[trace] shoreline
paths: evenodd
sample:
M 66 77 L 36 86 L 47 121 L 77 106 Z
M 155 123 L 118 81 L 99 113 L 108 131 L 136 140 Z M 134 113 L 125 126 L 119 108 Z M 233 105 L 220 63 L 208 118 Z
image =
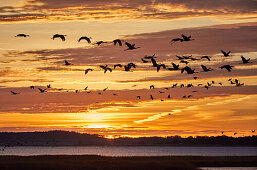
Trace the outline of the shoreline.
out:
M 155 169 L 199 169 L 199 167 L 257 167 L 257 156 L 139 156 L 113 157 L 109 156 L 87 155 L 40 155 L 36 156 L 0 156 L 0 165 L 1 169 L 101 169 L 150 169 L 148 170 Z

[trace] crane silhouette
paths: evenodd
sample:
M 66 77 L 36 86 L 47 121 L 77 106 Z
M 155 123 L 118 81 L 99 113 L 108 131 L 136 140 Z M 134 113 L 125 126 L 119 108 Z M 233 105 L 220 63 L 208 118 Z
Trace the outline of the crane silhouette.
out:
M 103 70 L 104 68 L 104 73 L 106 73 L 108 71 L 112 72 L 112 69 L 110 68 L 106 65 L 105 66 L 101 65 L 100 66 Z
M 12 91 L 9 91 L 13 94 L 11 95 L 15 95 L 20 94 L 20 93 Z
M 99 41 L 94 44 L 97 44 L 98 46 L 104 43 L 108 43 L 103 41 Z
M 66 63 L 64 64 L 68 66 L 69 65 L 73 65 L 71 63 L 66 60 L 64 62 Z
M 89 71 L 93 71 L 93 69 L 86 69 L 85 71 L 85 75 L 88 74 Z
M 225 68 L 227 71 L 231 72 L 233 66 L 229 65 L 224 65 L 220 67 L 221 69 Z
M 122 65 L 120 64 L 115 64 L 114 66 L 114 70 L 116 67 L 122 67 Z
M 213 69 L 205 67 L 207 66 L 202 65 L 201 66 L 203 70 L 203 72 L 206 72 L 214 70 Z
M 181 35 L 183 39 L 183 41 L 190 41 L 195 40 L 190 38 L 192 38 L 191 35 L 187 36 L 183 34 Z
M 161 67 L 164 69 L 166 69 L 166 68 L 165 64 L 158 64 L 156 65 L 157 69 L 157 71 L 158 73 Z
M 241 56 L 242 62 L 244 62 L 239 64 L 242 64 L 253 63 L 248 61 L 250 61 L 250 57 L 249 59 L 244 58 L 246 57 Z
M 224 57 L 228 57 L 230 55 L 231 51 L 226 52 L 222 50 L 221 51 L 224 56 Z
M 186 67 L 181 69 L 181 73 L 183 73 L 185 70 L 187 73 L 188 74 L 199 73 L 194 71 L 196 70 L 194 69 L 189 68 L 191 67 L 186 66 Z
M 45 91 L 48 89 L 44 89 L 38 88 L 40 92 L 41 93 L 47 92 Z
M 133 67 L 134 68 L 136 68 L 136 65 L 133 63 L 128 63 L 128 64 L 124 66 L 126 72 L 127 71 L 131 71 L 129 70 Z
M 154 85 L 150 85 L 150 89 L 154 89 L 156 87 Z
M 26 34 L 18 34 L 14 37 L 25 37 L 23 38 L 28 37 L 30 36 Z
M 201 59 L 205 59 L 204 58 L 208 60 L 209 61 L 211 61 L 209 56 L 202 56 Z
M 113 40 L 113 42 L 115 46 L 118 42 L 119 46 L 122 46 L 122 41 L 120 39 L 117 39 Z
M 168 70 L 179 70 L 179 65 L 174 64 L 176 63 L 171 63 L 173 67 L 174 68 L 168 68 Z
M 83 36 L 79 38 L 78 42 L 82 41 L 80 40 L 85 40 L 89 43 L 91 43 L 91 39 L 93 39 L 91 37 Z
M 135 44 L 131 44 L 127 42 L 125 42 L 125 44 L 128 48 L 123 51 L 138 49 L 138 48 L 142 48 L 140 47 L 135 47 Z
M 65 35 L 66 37 L 67 35 L 58 34 L 54 34 L 52 38 L 50 38 L 54 40 L 55 38 L 59 38 L 63 41 L 67 40 L 65 39 Z

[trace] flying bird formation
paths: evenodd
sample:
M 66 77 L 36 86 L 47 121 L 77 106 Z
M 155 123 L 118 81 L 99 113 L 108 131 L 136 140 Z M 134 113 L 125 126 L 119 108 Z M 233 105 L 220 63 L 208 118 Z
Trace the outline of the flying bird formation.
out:
M 189 64 L 203 61 L 206 62 L 211 62 L 211 56 L 204 55 L 198 58 L 190 55 L 175 56 L 177 60 L 180 64 L 176 64 L 176 62 L 172 62 L 169 64 L 165 63 L 161 63 L 156 60 L 158 60 L 157 56 L 154 54 L 150 56 L 146 55 L 145 57 L 140 58 L 142 63 L 147 65 L 151 64 L 150 68 L 155 68 L 158 73 L 161 70 L 175 71 L 179 71 L 182 73 L 192 74 L 196 74 L 201 72 L 205 72 L 216 71 L 212 68 L 208 68 L 208 66 L 200 64 L 202 71 L 198 71 Z M 116 39 L 112 41 L 99 41 L 92 43 L 91 40 L 93 38 L 86 36 L 82 36 L 76 41 L 81 42 L 85 41 L 89 44 L 91 44 L 99 46 L 107 43 L 111 43 L 115 46 L 123 46 L 123 42 L 127 48 L 123 51 L 134 50 L 142 48 L 133 44 L 120 39 Z M 165 87 L 163 91 L 158 90 L 159 94 L 165 94 L 168 99 L 172 98 L 171 94 L 167 94 L 168 90 L 178 87 L 183 88 L 192 88 L 201 86 L 207 90 L 208 90 L 213 86 L 218 85 L 222 86 L 224 82 L 216 82 L 212 81 L 210 82 L 202 83 L 193 85 L 192 83 L 184 84 L 179 84 L 177 83 L 173 84 L 169 87 Z M 120 69 L 124 69 L 124 71 L 129 72 L 133 68 L 137 67 L 136 63 L 131 62 L 126 64 L 114 64 L 113 66 L 107 65 L 100 65 L 100 70 L 103 70 L 106 74 L 109 70 L 110 74 L 113 70 Z M 170 42 L 171 45 L 177 42 L 187 42 L 195 40 L 191 35 L 187 36 L 182 33 L 181 37 L 173 38 Z M 235 85 L 236 87 L 240 87 L 244 85 L 244 83 L 242 83 L 237 79 L 229 79 L 228 81 L 231 85 Z M 55 40 L 59 38 L 63 41 L 66 41 L 66 35 L 60 34 L 54 34 L 51 39 Z M 225 64 L 219 67 L 221 69 L 225 69 L 231 73 L 233 66 L 229 64 Z M 189 94 L 183 95 L 182 98 L 188 99 L 194 97 L 197 94 L 198 90 L 191 90 L 195 95 Z M 38 87 L 39 93 L 45 93 L 48 89 L 52 90 L 49 83 L 46 88 Z M 224 57 L 231 57 L 231 51 L 220 50 Z M 249 59 L 251 58 L 247 59 L 243 56 L 241 56 L 242 63 L 238 64 L 245 64 L 252 63 Z M 98 70 L 93 68 L 85 69 L 85 76 L 90 72 Z M 29 35 L 25 34 L 18 34 L 14 37 L 29 37 Z M 69 66 L 73 64 L 67 60 L 64 61 L 65 66 Z M 139 95 L 134 97 L 140 100 L 145 96 Z M 21 93 L 18 92 L 10 91 L 12 95 L 17 95 Z M 75 89 L 73 92 L 78 93 L 84 90 L 82 90 Z M 88 86 L 83 89 L 88 93 L 92 93 L 88 90 Z M 156 99 L 152 96 L 155 94 L 150 94 L 150 99 L 152 100 Z M 193 77 L 194 81 L 195 80 L 199 79 L 198 75 Z M 155 85 L 150 85 L 150 89 L 155 89 Z M 30 86 L 29 89 L 35 89 L 35 86 Z M 101 91 L 107 91 L 108 86 Z M 113 93 L 112 96 L 117 96 L 117 93 Z M 97 94 L 102 95 L 102 92 L 98 92 Z M 163 97 L 160 101 L 164 101 Z M 224 134 L 224 130 L 220 133 Z M 234 135 L 238 134 L 235 131 Z M 251 132 L 255 133 L 255 130 Z M 67 92 L 70 90 L 65 90 Z M 135 85 L 131 87 L 135 87 Z M 58 89 L 63 90 L 65 89 Z

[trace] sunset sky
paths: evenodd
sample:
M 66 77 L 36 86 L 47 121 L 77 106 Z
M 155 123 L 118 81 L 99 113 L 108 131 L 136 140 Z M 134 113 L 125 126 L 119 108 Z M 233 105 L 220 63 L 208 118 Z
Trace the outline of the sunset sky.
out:
M 112 0 L 0 0 L 0 131 L 10 131 L 14 132 L 29 131 L 65 130 L 85 133 L 99 134 L 109 138 L 121 136 L 137 137 L 142 136 L 174 136 L 220 135 L 223 130 L 225 135 L 232 136 L 236 131 L 238 136 L 253 135 L 252 130 L 257 129 L 257 0 L 251 0 L 122 0 L 118 1 Z M 198 59 L 206 55 L 211 57 L 211 61 L 204 59 L 189 62 L 188 66 L 196 70 L 197 74 L 189 74 L 161 69 L 158 73 L 151 63 L 142 63 L 141 58 L 155 54 L 157 62 L 171 67 L 172 62 L 179 64 L 181 69 L 187 65 L 178 61 L 176 56 L 186 56 L 190 55 Z M 98 65 L 108 65 L 111 69 L 115 63 L 125 65 L 132 62 L 138 66 L 127 73 L 122 67 L 106 73 Z M 186 42 L 177 42 L 171 45 L 170 41 L 174 38 L 179 38 L 182 34 L 191 35 L 194 40 Z M 127 48 L 124 42 L 135 43 L 139 49 L 123 51 Z M 236 79 L 245 84 L 241 87 L 237 87 L 229 82 L 229 78 Z M 51 40 L 53 34 L 62 34 L 67 35 L 64 42 L 59 39 Z M 76 41 L 82 36 L 92 37 L 90 45 L 84 41 Z M 115 39 L 123 39 L 123 46 L 114 46 L 111 42 Z M 227 64 L 234 66 L 230 72 L 219 67 Z M 249 58 L 252 63 L 242 64 L 241 56 Z M 209 72 L 202 72 L 201 64 L 213 69 Z M 220 50 L 231 51 L 230 57 L 224 57 Z M 45 89 L 47 84 L 51 84 L 46 93 L 40 93 L 39 88 Z M 207 90 L 203 86 L 212 81 L 216 82 Z M 98 46 L 93 43 L 98 41 L 110 42 Z M 14 36 L 21 33 L 28 34 L 26 38 Z M 182 83 L 186 85 L 192 83 L 194 87 L 179 87 Z M 85 76 L 85 69 L 89 68 L 94 69 Z M 64 64 L 65 59 L 73 64 L 68 66 Z M 192 98 L 183 98 L 184 95 L 192 95 Z M 13 96 L 10 91 L 21 93 Z M 149 89 L 150 85 L 154 85 L 156 89 Z M 178 87 L 170 88 L 178 82 Z M 29 86 L 36 86 L 30 90 Z M 195 81 L 193 77 L 199 77 Z M 83 89 L 88 86 L 87 91 Z M 150 95 L 155 99 L 151 100 Z M 141 99 L 136 98 L 141 95 Z M 102 90 L 108 87 L 106 91 Z

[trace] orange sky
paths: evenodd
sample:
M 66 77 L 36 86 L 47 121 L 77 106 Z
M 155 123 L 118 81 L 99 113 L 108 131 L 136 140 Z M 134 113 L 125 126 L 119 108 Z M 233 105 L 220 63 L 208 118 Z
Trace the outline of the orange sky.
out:
M 0 35 L 0 131 L 30 131 L 53 130 L 57 129 L 100 134 L 106 136 L 162 136 L 179 135 L 184 136 L 195 135 L 219 135 L 222 130 L 227 136 L 237 132 L 239 136 L 252 135 L 251 130 L 257 129 L 257 36 L 256 1 L 250 0 L 192 1 L 161 0 L 131 1 L 98 0 L 90 1 L 48 0 L 12 0 L 7 2 L 0 2 Z M 179 62 L 175 56 L 190 55 L 196 58 L 206 55 L 211 56 L 211 61 L 205 60 L 190 61 L 189 66 L 200 72 L 192 75 L 161 69 L 159 73 L 150 63 L 142 63 L 141 58 L 153 54 L 157 56 L 156 61 L 171 67 L 171 61 L 183 67 L 187 66 Z M 121 47 L 108 43 L 98 46 L 93 43 L 101 40 L 110 42 L 118 38 L 142 48 L 125 52 L 125 44 Z M 107 65 L 111 67 L 119 63 L 123 65 L 132 62 L 138 66 L 128 73 L 120 68 L 104 74 L 99 65 Z M 182 34 L 191 35 L 196 40 L 188 42 L 169 44 L 170 40 Z M 50 39 L 55 33 L 67 35 L 65 43 L 58 39 L 54 40 Z M 237 88 L 228 81 L 229 78 L 238 79 L 245 85 Z M 186 85 L 192 83 L 195 87 L 187 88 L 170 88 L 175 83 Z M 82 36 L 92 37 L 92 44 L 76 41 Z M 218 68 L 226 63 L 234 66 L 231 72 Z M 251 59 L 252 63 L 241 64 L 241 55 Z M 205 84 L 212 81 L 216 82 L 207 90 L 198 84 Z M 44 93 L 39 93 L 38 88 L 46 88 L 47 83 L 53 86 Z M 202 64 L 215 70 L 208 72 L 201 72 Z M 219 50 L 231 51 L 230 57 L 224 57 Z M 20 33 L 30 34 L 27 38 L 13 37 Z M 86 75 L 83 73 L 86 68 L 95 69 Z M 72 65 L 64 66 L 64 60 L 68 60 Z M 193 95 L 190 99 L 181 98 L 185 95 Z M 19 95 L 11 95 L 10 91 L 19 92 Z M 32 85 L 37 87 L 33 90 L 28 87 Z M 155 89 L 148 89 L 153 84 Z M 151 94 L 155 100 L 149 99 Z M 194 80 L 194 75 L 200 78 Z M 83 90 L 88 85 L 88 91 Z M 142 99 L 137 99 L 138 94 Z M 222 86 L 217 83 L 222 82 Z M 106 91 L 102 90 L 107 87 Z

